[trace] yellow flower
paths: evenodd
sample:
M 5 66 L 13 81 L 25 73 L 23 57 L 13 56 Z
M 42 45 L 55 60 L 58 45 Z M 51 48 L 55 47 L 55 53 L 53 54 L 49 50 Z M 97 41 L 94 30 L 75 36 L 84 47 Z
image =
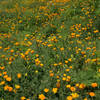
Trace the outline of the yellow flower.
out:
M 36 70 L 35 73 L 38 73 L 38 70 Z
M 98 33 L 100 31 L 98 30 L 94 30 L 94 33 Z
M 2 46 L 0 46 L 0 49 L 2 49 Z
M 67 79 L 71 79 L 71 77 L 69 76 L 67 76 Z
M 12 87 L 8 87 L 8 91 L 10 92 L 14 89 Z
M 70 85 L 66 85 L 66 88 L 70 88 L 72 86 Z
M 72 33 L 70 34 L 72 38 L 76 36 L 74 35 L 77 33 Z M 73 28 L 72 27 L 72 29 L 73 29 Z
M 10 62 L 12 61 L 8 62 L 10 64 L 13 62 Z
M 65 61 L 66 65 L 68 62 L 66 59 Z
M 81 83 L 79 86 L 80 89 L 84 89 L 85 88 L 85 84 Z
M 40 66 L 43 67 L 43 64 L 41 62 Z
M 54 75 L 54 73 L 50 73 L 50 76 L 53 77 Z
M 19 72 L 17 75 L 18 78 L 21 78 L 21 74 Z
M 86 98 L 84 98 L 84 100 L 89 100 Z
M 76 83 L 75 86 L 78 87 L 79 87 L 79 83 Z
M 62 51 L 65 49 L 63 47 L 59 49 Z
M 8 74 L 6 73 L 8 72 L 3 72 L 4 75 Z
M 25 100 L 26 99 L 24 95 L 23 97 L 22 95 L 21 100 Z
M 31 50 L 31 54 L 35 53 L 34 52 L 34 50 Z
M 7 77 L 6 80 L 7 81 L 11 81 L 11 77 Z
M 100 69 L 98 69 L 98 72 L 100 72 Z
M 59 65 L 55 63 L 54 66 L 55 66 Z
M 45 100 L 45 96 L 42 94 L 40 94 L 39 97 L 40 100 Z
M 72 69 L 72 66 L 69 66 L 70 69 Z
M 8 76 L 9 75 L 6 75 L 2 76 L 6 79 Z
M 95 96 L 95 93 L 94 92 L 90 92 L 89 94 L 91 97 Z
M 63 74 L 63 76 L 66 76 L 66 74 Z
M 25 56 L 22 52 L 21 54 L 21 58 L 25 58 Z
M 53 50 L 56 50 L 56 48 L 53 48 Z
M 4 85 L 5 83 L 5 81 L 1 81 L 0 84 L 0 85 Z
M 81 51 L 81 54 L 84 55 L 85 55 L 85 51 Z
M 15 51 L 13 49 L 9 51 L 12 53 Z
M 77 89 L 74 87 L 70 87 L 70 88 L 71 91 L 75 91 Z
M 39 57 L 39 55 L 37 54 L 34 56 Z
M 72 95 L 72 98 L 78 98 L 79 96 L 79 94 L 75 93 L 70 94 Z
M 59 79 L 59 76 L 56 76 L 57 79 Z
M 62 62 L 59 62 L 59 65 L 62 65 Z
M 52 90 L 54 94 L 57 93 L 58 88 L 57 90 L 57 88 L 53 88 Z
M 19 23 L 22 23 L 22 20 L 19 20 Z
M 93 83 L 90 85 L 94 88 L 98 86 L 98 84 L 97 83 Z
M 14 44 L 17 46 L 20 44 L 17 42 Z
M 71 70 L 70 69 L 66 69 L 67 72 Z
M 28 55 L 29 51 L 27 51 L 26 50 L 25 55 Z
M 0 76 L 2 76 L 2 73 L 0 73 Z
M 4 89 L 5 91 L 9 89 L 7 88 L 10 86 L 7 85 L 3 87 L 5 88 Z
M 52 44 L 48 44 L 48 47 L 54 46 Z
M 67 60 L 71 62 L 73 60 L 70 58 Z
M 45 92 L 47 93 L 49 90 L 50 89 L 45 88 L 44 91 Z
M 15 88 L 18 89 L 20 88 L 20 85 L 15 85 Z
M 65 81 L 66 79 L 66 77 L 63 77 L 62 80 Z
M 68 100 L 72 100 L 72 96 L 69 96 L 65 99 Z

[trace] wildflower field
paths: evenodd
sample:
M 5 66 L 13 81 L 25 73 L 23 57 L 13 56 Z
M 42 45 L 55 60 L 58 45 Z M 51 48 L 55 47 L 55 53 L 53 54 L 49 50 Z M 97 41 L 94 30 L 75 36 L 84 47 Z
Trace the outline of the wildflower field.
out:
M 0 100 L 100 100 L 100 0 L 0 0 Z

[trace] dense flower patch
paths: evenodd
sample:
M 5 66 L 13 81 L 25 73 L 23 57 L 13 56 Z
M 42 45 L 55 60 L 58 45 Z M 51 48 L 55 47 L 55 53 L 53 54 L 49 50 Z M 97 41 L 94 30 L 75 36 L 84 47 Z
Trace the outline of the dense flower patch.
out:
M 100 38 L 100 12 L 99 8 L 100 4 L 100 1 L 96 0 L 54 0 L 19 0 L 15 1 L 9 0 L 1 0 L 0 3 L 0 100 L 100 100 L 99 92 L 100 94 L 100 52 L 99 48 L 100 42 L 99 44 Z

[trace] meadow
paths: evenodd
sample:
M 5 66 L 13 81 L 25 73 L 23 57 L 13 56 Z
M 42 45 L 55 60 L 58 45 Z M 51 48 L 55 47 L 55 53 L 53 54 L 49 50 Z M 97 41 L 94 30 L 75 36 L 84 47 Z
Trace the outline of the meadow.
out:
M 100 100 L 100 0 L 0 0 L 0 100 Z

